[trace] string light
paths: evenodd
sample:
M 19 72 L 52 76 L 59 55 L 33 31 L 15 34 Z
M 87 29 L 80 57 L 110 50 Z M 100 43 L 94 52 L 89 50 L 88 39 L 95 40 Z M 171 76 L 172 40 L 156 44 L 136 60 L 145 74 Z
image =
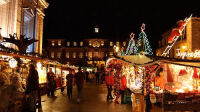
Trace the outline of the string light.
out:
M 153 53 L 149 42 L 146 34 L 144 31 L 145 29 L 145 24 L 142 24 L 141 30 L 141 34 L 140 32 L 139 36 L 136 46 L 135 54 L 139 54 L 141 52 L 139 51 L 144 51 L 144 54 L 148 55 L 152 55 Z
M 126 51 L 126 55 L 130 55 L 134 53 L 136 49 L 134 38 L 134 35 L 136 34 L 132 33 L 130 34 L 130 38 L 128 46 Z

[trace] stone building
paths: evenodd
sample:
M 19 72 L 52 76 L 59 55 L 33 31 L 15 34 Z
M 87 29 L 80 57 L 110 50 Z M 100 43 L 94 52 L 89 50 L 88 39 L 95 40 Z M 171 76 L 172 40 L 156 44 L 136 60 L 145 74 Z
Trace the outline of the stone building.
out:
M 4 37 L 9 37 L 9 33 L 10 34 L 18 33 L 17 34 L 19 38 L 19 35 L 26 35 L 26 37 L 34 38 L 39 41 L 34 44 L 30 45 L 27 50 L 27 52 L 33 52 L 37 53 L 42 54 L 43 33 L 43 22 L 45 14 L 44 13 L 44 9 L 46 9 L 47 8 L 49 4 L 45 1 L 47 0 L 1 0 L 0 5 L 0 21 L 1 35 Z M 17 47 L 10 45 L 6 45 L 9 46 L 16 48 Z
M 112 41 L 108 39 L 98 38 L 88 38 L 90 39 L 85 39 L 77 41 L 78 40 L 52 39 L 48 39 L 48 45 L 49 57 L 59 60 L 64 63 L 67 63 L 71 65 L 75 65 L 91 67 L 96 67 L 101 70 L 102 69 L 103 69 L 106 63 L 106 58 L 113 55 L 117 52 L 113 50 L 114 46 L 116 46 L 120 48 L 123 47 L 125 47 L 127 43 L 126 41 Z
M 192 17 L 187 26 L 183 32 L 182 36 L 179 39 L 174 45 L 170 51 L 168 57 L 173 58 L 187 59 L 198 60 L 200 59 L 200 51 L 199 53 L 200 47 L 200 18 L 196 17 Z M 163 40 L 159 41 L 159 47 L 156 51 L 156 55 L 160 57 L 166 48 L 168 44 L 168 37 L 170 36 L 171 30 L 170 30 L 162 34 L 162 39 Z

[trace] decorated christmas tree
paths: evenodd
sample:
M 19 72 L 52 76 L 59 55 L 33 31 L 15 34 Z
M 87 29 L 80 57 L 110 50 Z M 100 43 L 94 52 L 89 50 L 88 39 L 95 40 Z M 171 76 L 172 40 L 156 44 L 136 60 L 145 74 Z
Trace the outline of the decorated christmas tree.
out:
M 143 54 L 148 55 L 152 55 L 153 53 L 149 42 L 146 34 L 144 31 L 145 29 L 145 24 L 143 23 L 141 27 L 141 33 L 139 35 L 138 42 L 137 40 L 136 48 L 134 52 L 134 54 L 139 54 L 143 52 Z
M 130 36 L 130 40 L 126 51 L 126 55 L 130 55 L 134 54 L 134 53 L 136 49 L 134 38 L 135 34 L 133 33 L 131 33 Z

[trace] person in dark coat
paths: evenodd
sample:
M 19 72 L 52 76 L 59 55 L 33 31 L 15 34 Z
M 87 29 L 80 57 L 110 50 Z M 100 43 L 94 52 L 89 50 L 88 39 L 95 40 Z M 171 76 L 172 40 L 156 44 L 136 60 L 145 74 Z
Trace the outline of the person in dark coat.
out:
M 38 73 L 35 68 L 33 64 L 30 64 L 29 67 L 29 72 L 27 80 L 26 91 L 25 89 L 26 100 L 27 100 L 29 104 L 29 108 L 30 112 L 36 112 L 36 99 L 38 94 L 39 86 L 39 78 Z
M 72 99 L 72 95 L 73 81 L 73 77 L 72 70 L 70 70 L 68 75 L 66 76 L 67 84 L 67 93 L 68 99 Z
M 145 95 L 146 105 L 145 112 L 150 112 L 152 105 L 150 99 L 150 92 L 149 92 Z
M 47 82 L 48 86 L 47 84 L 48 88 L 47 94 L 49 97 L 51 93 L 51 96 L 55 96 L 54 93 L 56 84 L 55 81 L 55 77 L 56 77 L 54 73 L 52 72 L 52 68 L 50 68 L 48 73 L 47 74 Z
M 96 84 L 100 84 L 99 83 L 100 72 L 96 72 L 95 74 L 96 78 Z
M 86 73 L 86 82 L 90 81 L 89 80 L 89 72 L 88 71 L 84 72 Z
M 79 70 L 75 75 L 75 80 L 77 87 L 78 92 L 77 103 L 80 103 L 80 99 L 83 86 L 85 79 L 85 74 L 82 72 L 80 67 L 79 66 Z

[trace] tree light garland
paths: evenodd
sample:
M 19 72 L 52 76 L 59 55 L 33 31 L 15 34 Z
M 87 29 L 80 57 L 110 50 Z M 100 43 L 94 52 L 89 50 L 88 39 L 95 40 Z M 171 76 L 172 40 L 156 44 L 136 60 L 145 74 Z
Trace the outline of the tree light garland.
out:
M 141 34 L 140 32 L 139 36 L 136 46 L 135 54 L 140 54 L 141 51 L 144 51 L 144 54 L 148 55 L 152 55 L 153 53 L 149 42 L 146 34 L 144 31 L 145 29 L 145 24 L 142 24 L 141 30 Z

